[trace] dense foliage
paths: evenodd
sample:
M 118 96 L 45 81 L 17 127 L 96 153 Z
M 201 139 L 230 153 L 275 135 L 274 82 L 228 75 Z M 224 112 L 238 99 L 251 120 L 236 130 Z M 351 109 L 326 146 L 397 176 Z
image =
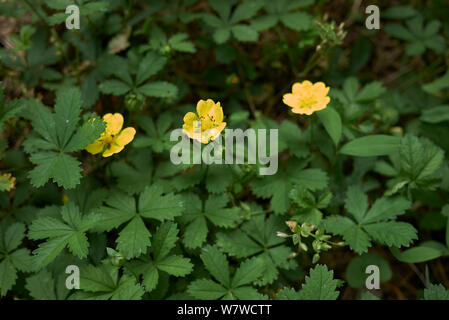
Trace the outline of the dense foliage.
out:
M 0 72 L 3 79 L 0 94 L 0 297 L 12 299 L 448 299 L 449 213 L 449 6 L 446 0 L 381 1 L 379 30 L 366 28 L 365 1 L 290 0 L 0 0 Z M 278 168 L 274 175 L 260 175 L 267 162 L 220 164 L 174 164 L 170 157 L 172 130 L 183 127 L 193 142 L 195 122 L 201 119 L 201 132 L 209 132 L 203 147 L 229 129 L 278 129 Z M 75 3 L 80 9 L 80 29 L 66 29 L 66 8 Z M 80 290 L 66 288 L 66 268 L 73 265 L 80 268 Z M 379 266 L 380 290 L 365 289 L 368 265 Z

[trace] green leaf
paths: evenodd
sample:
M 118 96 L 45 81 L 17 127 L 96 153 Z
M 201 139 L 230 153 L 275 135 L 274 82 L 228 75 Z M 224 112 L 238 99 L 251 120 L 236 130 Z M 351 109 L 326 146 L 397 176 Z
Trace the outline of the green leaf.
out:
M 323 220 L 323 224 L 326 231 L 343 236 L 343 239 L 347 242 L 351 249 L 355 251 L 360 254 L 366 252 L 371 245 L 369 236 L 358 226 L 350 219 L 346 217 L 338 216 L 330 216 Z
M 141 93 L 147 96 L 151 97 L 166 98 L 175 97 L 178 93 L 178 88 L 174 85 L 170 83 L 163 81 L 156 81 L 149 83 L 139 87 L 137 90 Z
M 85 122 L 77 131 L 73 136 L 66 146 L 64 150 L 66 152 L 72 152 L 83 149 L 93 142 L 99 138 L 106 128 L 106 123 L 102 119 L 92 118 Z
M 402 214 L 411 207 L 412 203 L 405 199 L 400 197 L 396 198 L 390 198 L 382 197 L 384 198 L 377 199 L 362 221 L 359 222 L 365 223 L 363 224 L 389 219 L 393 219 Z
M 161 56 L 154 52 L 149 52 L 143 59 L 139 65 L 138 72 L 136 78 L 136 84 L 138 86 L 161 70 L 167 62 L 167 58 Z
M 300 291 L 300 300 L 336 300 L 339 294 L 339 293 L 336 289 L 338 284 L 337 280 L 333 279 L 334 274 L 332 270 L 329 271 L 325 265 L 321 265 L 317 264 L 314 268 L 310 270 L 310 276 L 306 276 L 306 280 L 302 287 Z
M 111 276 L 108 269 L 103 265 L 96 267 L 91 265 L 87 265 L 80 268 L 80 289 L 90 292 L 109 292 L 113 291 L 116 287 L 115 280 Z
M 193 266 L 192 262 L 190 264 L 190 259 L 175 255 L 173 255 L 165 258 L 158 262 L 157 263 L 157 268 L 170 274 L 176 276 L 184 276 L 192 272 Z
M 189 248 L 193 249 L 199 247 L 203 244 L 207 237 L 208 231 L 206 219 L 203 217 L 196 217 L 185 229 L 183 240 L 184 245 Z
M 261 9 L 264 5 L 264 1 L 262 0 L 244 0 L 235 10 L 231 18 L 230 23 L 233 24 L 249 19 L 255 15 L 256 15 L 257 11 Z
M 196 280 L 189 285 L 188 289 L 188 293 L 197 299 L 207 300 L 211 300 L 218 299 L 225 295 L 228 291 L 220 285 L 211 280 L 201 279 L 200 280 Z
M 101 217 L 96 214 L 91 214 L 83 216 L 76 205 L 72 202 L 68 202 L 62 208 L 61 214 L 64 222 L 58 219 L 50 217 L 43 217 L 34 220 L 30 227 L 29 238 L 34 239 L 50 238 L 45 242 L 40 244 L 38 249 L 34 250 L 34 263 L 39 270 L 44 267 L 58 256 L 61 251 L 67 246 L 72 253 L 80 258 L 85 258 L 88 253 L 89 244 L 86 237 L 85 232 L 94 227 Z
M 430 94 L 434 94 L 444 89 L 449 88 L 449 69 L 443 76 L 437 79 L 430 83 L 426 84 L 422 86 L 423 90 Z
M 25 108 L 26 104 L 25 100 L 21 99 L 16 99 L 9 101 L 6 105 L 4 102 L 3 88 L 0 85 L 0 133 L 2 132 L 3 126 L 5 122 L 14 117 L 14 115 L 18 113 Z
M 345 207 L 348 212 L 351 213 L 357 222 L 362 222 L 365 215 L 368 209 L 368 199 L 359 186 L 350 186 L 347 192 L 345 202 Z
M 119 236 L 116 241 L 118 250 L 122 253 L 126 259 L 134 258 L 146 253 L 148 248 L 151 244 L 150 239 L 151 235 L 147 229 L 141 217 L 137 216 L 130 221 L 127 225 L 119 234 Z
M 421 115 L 420 120 L 430 123 L 437 123 L 447 121 L 449 120 L 449 105 L 442 105 L 440 106 L 434 107 L 430 109 L 424 110 Z
M 67 88 L 63 88 L 58 91 L 56 95 L 55 114 L 56 133 L 58 137 L 59 147 L 63 149 L 76 129 L 80 118 L 81 108 L 82 104 L 81 97 L 81 93 L 79 89 L 74 87 L 69 87 Z
M 200 256 L 206 268 L 214 278 L 220 282 L 223 286 L 229 287 L 230 283 L 229 266 L 225 255 L 220 252 L 217 248 L 209 245 L 203 248 Z
M 102 82 L 99 87 L 100 91 L 105 94 L 111 94 L 115 96 L 120 96 L 125 94 L 131 90 L 131 87 L 126 83 L 122 81 L 118 80 L 107 80 L 103 82 Z
M 143 275 L 143 279 L 142 284 L 144 285 L 147 292 L 150 292 L 155 289 L 158 283 L 159 279 L 159 273 L 157 268 L 151 263 L 150 263 L 148 267 L 148 268 Z
M 0 296 L 5 296 L 7 293 L 12 287 L 16 281 L 17 277 L 17 272 L 9 258 L 4 260 L 0 262 Z
M 364 157 L 379 156 L 388 155 L 394 153 L 398 149 L 401 139 L 397 137 L 384 135 L 370 135 L 353 140 L 346 144 L 340 149 L 340 153 L 348 155 Z
M 54 148 L 56 149 L 58 145 L 56 130 L 55 116 L 50 112 L 49 108 L 45 107 L 40 101 L 34 100 L 29 100 L 26 109 L 23 113 L 25 118 L 32 120 L 33 129 L 46 141 Z
M 253 282 L 263 275 L 263 271 L 266 269 L 261 259 L 257 258 L 248 259 L 243 262 L 237 270 L 232 280 L 231 284 L 232 288 L 236 288 Z
M 152 245 L 153 255 L 155 262 L 167 256 L 171 249 L 173 249 L 178 238 L 177 235 L 179 231 L 176 224 L 171 222 L 165 222 L 158 227 L 156 232 L 153 238 Z
M 443 150 L 436 146 L 430 141 L 424 138 L 418 138 L 409 134 L 408 133 L 401 141 L 399 148 L 399 152 L 401 156 L 401 164 L 402 168 L 408 176 L 411 181 L 418 181 L 428 176 L 436 171 L 440 166 L 443 160 L 444 156 Z
M 25 236 L 25 225 L 22 223 L 14 223 L 9 226 L 4 235 L 4 239 L 3 239 L 5 247 L 6 252 L 11 252 L 15 249 L 21 244 L 22 240 Z
M 281 15 L 280 19 L 283 24 L 288 27 L 294 30 L 299 31 L 303 31 L 311 29 L 313 24 L 313 19 L 309 14 L 302 12 L 290 12 L 292 13 L 288 13 Z
M 156 184 L 146 188 L 140 195 L 138 205 L 139 212 L 143 217 L 156 219 L 161 221 L 166 220 L 171 220 L 175 217 L 181 215 L 184 209 L 184 204 L 181 197 L 172 193 L 167 194 L 163 194 L 163 187 Z
M 214 32 L 213 37 L 214 41 L 218 44 L 222 44 L 226 42 L 230 38 L 231 34 L 231 29 L 227 28 L 222 28 L 218 29 Z
M 41 269 L 47 265 L 56 258 L 67 245 L 70 237 L 72 236 L 72 234 L 68 234 L 60 237 L 53 238 L 39 245 L 37 249 L 33 251 L 34 255 L 34 263 L 37 269 Z
M 168 40 L 168 43 L 174 50 L 182 52 L 195 53 L 196 51 L 195 47 L 193 43 L 185 40 L 189 38 L 187 33 L 178 33 L 174 35 Z
M 328 106 L 328 107 L 324 109 L 317 112 L 317 114 L 326 130 L 336 146 L 339 144 L 341 138 L 342 132 L 342 122 L 339 113 L 332 108 Z
M 231 29 L 234 36 L 238 41 L 244 42 L 248 42 L 257 41 L 258 37 L 258 32 L 250 26 L 248 25 L 247 25 L 240 24 L 235 26 Z M 222 42 L 218 42 L 220 43 L 224 42 L 223 40 Z
M 363 88 L 357 95 L 355 99 L 356 102 L 362 103 L 371 101 L 377 98 L 386 92 L 386 88 L 384 88 L 380 82 L 375 81 L 370 83 L 363 87 Z
M 409 246 L 412 241 L 417 238 L 417 230 L 411 225 L 407 223 L 401 222 L 390 221 L 386 222 L 382 222 L 373 224 L 365 225 L 364 228 L 371 237 L 376 241 L 382 244 L 389 246 L 401 247 L 402 246 Z
M 411 248 L 401 252 L 395 247 L 391 247 L 390 249 L 393 254 L 395 258 L 402 262 L 413 263 L 419 263 L 436 259 L 440 257 L 446 253 L 438 248 L 431 246 L 427 246 L 424 242 L 422 245 Z
M 30 293 L 33 298 L 37 300 L 58 300 L 55 291 L 55 281 L 51 273 L 46 270 L 42 270 L 37 274 L 26 279 L 26 288 Z

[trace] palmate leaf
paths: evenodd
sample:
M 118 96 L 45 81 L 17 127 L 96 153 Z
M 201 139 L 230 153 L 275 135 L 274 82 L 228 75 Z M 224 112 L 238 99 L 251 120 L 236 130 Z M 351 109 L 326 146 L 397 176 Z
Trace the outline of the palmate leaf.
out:
M 63 300 L 67 298 L 69 291 L 66 287 L 65 283 L 67 275 L 63 273 L 58 276 L 60 277 L 54 277 L 51 272 L 46 269 L 43 269 L 38 273 L 26 279 L 26 287 L 32 297 L 37 300 Z
M 202 251 L 200 256 L 206 268 L 214 279 L 216 279 L 219 283 L 206 279 L 199 279 L 192 282 L 188 288 L 188 293 L 198 299 L 217 299 L 221 298 L 226 300 L 231 299 L 255 300 L 266 299 L 266 296 L 259 294 L 256 289 L 252 288 L 250 284 L 256 281 L 263 275 L 264 269 L 263 262 L 257 257 L 243 261 L 231 279 L 229 271 L 229 265 L 226 258 L 216 247 L 210 246 L 206 246 Z
M 251 41 L 256 41 L 258 38 L 258 31 L 251 25 L 241 23 L 244 21 L 253 17 L 264 5 L 264 0 L 246 0 L 237 6 L 231 15 L 232 4 L 220 1 L 211 1 L 210 4 L 213 9 L 218 13 L 219 17 L 216 16 L 209 13 L 203 14 L 202 19 L 203 17 L 204 22 L 214 28 L 213 38 L 218 45 L 228 41 L 232 33 L 237 40 L 242 42 Z
M 175 223 L 168 221 L 162 223 L 157 229 L 154 235 L 151 249 L 152 253 L 147 256 L 143 255 L 139 260 L 131 262 L 130 266 L 134 271 L 135 273 L 143 276 L 143 283 L 147 292 L 150 292 L 154 290 L 158 284 L 159 280 L 159 273 L 161 271 L 173 276 L 180 277 L 185 276 L 191 272 L 193 268 L 193 265 L 188 258 L 185 258 L 179 255 L 170 255 L 171 250 L 174 248 L 176 243 L 179 239 L 178 235 L 179 231 Z
M 32 268 L 31 258 L 29 250 L 24 248 L 17 249 L 22 244 L 22 240 L 25 236 L 25 225 L 21 223 L 14 223 L 1 228 L 0 229 L 0 296 L 5 296 L 15 283 L 18 276 L 17 275 L 18 270 L 24 272 L 30 272 Z
M 184 209 L 184 205 L 181 197 L 172 193 L 165 194 L 162 185 L 155 184 L 145 188 L 143 192 L 140 194 L 137 202 L 132 196 L 119 192 L 113 192 L 106 201 L 107 206 L 103 206 L 98 210 L 102 213 L 102 217 L 96 228 L 97 231 L 107 231 L 116 228 L 125 223 L 128 223 L 120 232 L 117 241 L 119 249 L 126 259 L 138 257 L 147 252 L 147 248 L 151 245 L 150 239 L 151 235 L 144 223 L 144 218 L 156 219 L 160 221 L 171 220 L 175 217 L 180 216 Z
M 118 268 L 111 265 L 104 261 L 103 264 L 97 267 L 90 265 L 84 266 L 80 268 L 80 289 L 70 296 L 70 299 L 85 300 L 105 300 L 109 299 L 116 300 L 140 300 L 144 293 L 143 287 L 138 283 L 136 283 L 136 279 L 134 276 L 124 275 L 119 278 Z
M 275 26 L 280 21 L 286 26 L 294 30 L 300 31 L 303 30 L 309 30 L 312 26 L 313 18 L 308 14 L 304 12 L 295 12 L 294 10 L 308 6 L 313 4 L 314 0 L 280 0 L 276 1 L 265 1 L 265 5 L 264 7 L 268 14 L 256 17 L 252 20 L 251 24 L 256 30 L 261 31 Z
M 100 215 L 92 213 L 88 215 L 82 216 L 77 206 L 73 202 L 68 202 L 61 209 L 62 220 L 49 217 L 44 217 L 36 219 L 32 222 L 28 235 L 30 239 L 36 240 L 48 238 L 46 242 L 40 244 L 38 248 L 34 251 L 34 263 L 37 269 L 41 269 L 47 265 L 58 256 L 66 246 L 71 253 L 81 258 L 85 258 L 88 253 L 89 244 L 86 236 L 86 232 L 94 227 L 96 223 L 100 220 Z
M 204 210 L 202 202 L 197 195 L 189 194 L 184 197 L 186 211 L 182 216 L 178 218 L 180 222 L 186 226 L 182 242 L 187 248 L 196 248 L 201 246 L 207 238 L 208 232 L 208 221 L 214 225 L 221 227 L 228 228 L 235 226 L 239 219 L 239 208 L 224 208 L 230 200 L 226 194 L 212 195 L 204 202 Z
M 406 135 L 401 141 L 399 149 L 401 157 L 401 165 L 403 170 L 410 180 L 410 181 L 418 183 L 436 171 L 440 166 L 444 157 L 444 153 L 442 149 L 434 145 L 432 142 L 425 138 L 420 138 L 410 135 Z
M 412 241 L 417 238 L 417 231 L 411 224 L 403 222 L 394 221 L 398 216 L 404 214 L 405 211 L 411 207 L 411 202 L 401 197 L 391 198 L 382 197 L 376 200 L 372 207 L 368 210 L 368 204 L 366 195 L 361 191 L 359 187 L 352 187 L 348 189 L 346 200 L 346 208 L 356 221 L 356 224 L 351 218 L 336 215 L 330 216 L 323 220 L 323 225 L 326 230 L 331 233 L 341 235 L 351 248 L 359 254 L 366 252 L 371 245 L 371 240 L 393 247 L 409 246 Z
M 100 119 L 95 119 L 89 120 L 79 127 L 79 123 L 82 103 L 81 98 L 81 94 L 78 88 L 69 87 L 65 87 L 57 92 L 55 110 L 54 114 L 40 102 L 33 100 L 29 101 L 26 110 L 22 114 L 32 122 L 35 134 L 30 136 L 25 142 L 26 147 L 25 150 L 31 153 L 30 161 L 37 166 L 28 173 L 32 184 L 36 187 L 43 186 L 49 179 L 53 179 L 58 185 L 68 189 L 72 189 L 80 182 L 81 174 L 80 162 L 66 153 L 77 151 L 84 148 L 98 139 L 105 129 L 105 123 Z
M 258 215 L 252 217 L 250 221 L 243 223 L 240 228 L 227 232 L 219 232 L 216 234 L 217 240 L 217 245 L 224 251 L 238 258 L 244 258 L 254 256 L 258 257 L 264 268 L 264 276 L 258 284 L 264 284 L 271 283 L 276 279 L 279 274 L 279 268 L 290 269 L 289 259 L 291 254 L 291 249 L 284 245 L 285 239 L 276 236 L 276 232 L 281 231 L 286 231 L 286 226 L 283 219 L 271 215 L 266 220 L 264 215 Z

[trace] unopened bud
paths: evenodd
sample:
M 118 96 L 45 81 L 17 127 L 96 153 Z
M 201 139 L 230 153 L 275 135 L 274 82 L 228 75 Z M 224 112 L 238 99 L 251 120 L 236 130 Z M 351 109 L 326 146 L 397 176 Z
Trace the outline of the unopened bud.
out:
M 276 234 L 278 237 L 285 238 L 289 237 L 289 235 L 285 233 L 281 232 L 278 231 Z

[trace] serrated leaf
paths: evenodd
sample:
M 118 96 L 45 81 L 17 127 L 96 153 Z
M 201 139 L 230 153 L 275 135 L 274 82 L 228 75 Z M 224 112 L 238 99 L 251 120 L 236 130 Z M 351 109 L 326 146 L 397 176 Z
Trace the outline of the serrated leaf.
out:
M 193 266 L 191 262 L 190 264 L 190 259 L 175 255 L 171 255 L 157 262 L 157 268 L 168 273 L 168 274 L 176 276 L 184 276 L 192 272 Z
M 26 283 L 26 287 L 32 297 L 37 300 L 58 300 L 55 291 L 55 281 L 51 273 L 46 270 L 42 270 L 37 274 L 33 276 L 27 278 Z
M 17 277 L 17 273 L 16 270 L 10 260 L 11 259 L 4 259 L 4 260 L 0 262 L 0 296 L 5 296 L 7 293 L 12 287 L 16 281 Z
M 231 285 L 233 289 L 253 282 L 263 275 L 263 271 L 265 270 L 265 266 L 261 259 L 256 257 L 257 258 L 248 259 L 243 262 L 237 270 L 232 280 Z
M 159 185 L 153 185 L 146 188 L 141 194 L 139 198 L 138 206 L 139 212 L 143 217 L 157 219 L 161 221 L 166 220 L 171 220 L 175 217 L 181 215 L 184 209 L 184 205 L 181 197 L 172 193 L 167 194 L 163 194 L 163 187 Z
M 178 239 L 177 235 L 179 231 L 176 224 L 171 222 L 165 222 L 159 226 L 153 238 L 152 245 L 153 256 L 155 261 L 157 261 L 165 257 L 175 245 L 175 244 Z
M 220 285 L 211 280 L 201 279 L 193 282 L 189 285 L 188 290 L 189 294 L 198 299 L 209 300 L 215 299 L 219 299 L 227 293 L 227 290 Z
M 228 287 L 230 284 L 229 265 L 225 256 L 225 255 L 220 252 L 216 247 L 211 246 L 207 246 L 202 249 L 202 252 L 200 256 L 206 268 L 215 279 L 225 286 Z
M 357 222 L 361 222 L 366 214 L 368 207 L 368 198 L 363 192 L 360 187 L 352 186 L 348 188 L 348 189 L 345 201 L 345 207 L 348 212 L 355 218 Z
M 364 228 L 373 239 L 378 242 L 385 245 L 398 247 L 405 246 L 409 246 L 412 241 L 417 238 L 417 230 L 411 225 L 407 223 L 401 222 L 389 221 L 387 222 L 382 222 L 373 224 L 365 225 Z
M 339 293 L 336 289 L 338 284 L 337 280 L 333 279 L 333 271 L 327 269 L 327 266 L 318 264 L 314 268 L 310 270 L 310 275 L 306 276 L 306 280 L 301 289 L 300 294 L 300 300 L 336 300 L 339 294 Z
M 148 247 L 151 245 L 150 238 L 151 235 L 147 229 L 141 217 L 137 216 L 130 221 L 127 225 L 119 234 L 119 236 L 116 241 L 118 250 L 122 253 L 126 259 L 134 258 L 146 253 Z

